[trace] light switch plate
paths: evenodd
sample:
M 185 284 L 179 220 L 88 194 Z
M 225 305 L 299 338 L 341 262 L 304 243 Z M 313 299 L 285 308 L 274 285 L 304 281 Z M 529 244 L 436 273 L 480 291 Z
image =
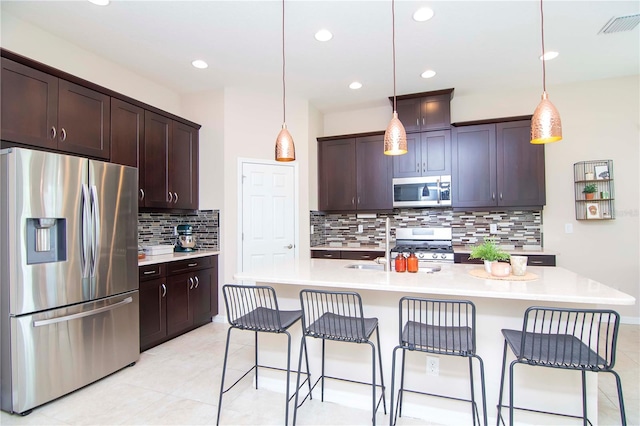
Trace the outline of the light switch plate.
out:
M 569 234 L 572 233 L 573 233 L 573 224 L 571 223 L 566 223 L 565 226 L 565 233 Z

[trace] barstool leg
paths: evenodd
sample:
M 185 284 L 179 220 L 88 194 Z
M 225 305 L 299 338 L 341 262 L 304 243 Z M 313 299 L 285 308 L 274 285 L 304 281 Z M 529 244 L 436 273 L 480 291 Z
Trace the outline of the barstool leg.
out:
M 610 370 L 609 372 L 613 374 L 615 376 L 616 380 L 620 411 L 621 419 L 621 424 L 624 426 L 628 425 L 627 424 L 626 415 L 624 404 L 621 380 L 617 372 Z
M 400 387 L 398 393 L 398 406 L 399 412 L 398 417 L 402 417 L 402 408 L 404 393 L 404 385 L 405 365 L 406 353 L 406 349 L 402 348 L 402 353 L 401 377 Z
M 471 399 L 471 405 L 473 424 L 475 426 L 476 424 L 476 415 L 478 420 L 479 421 L 480 421 L 479 416 L 479 414 L 477 414 L 477 408 L 475 400 L 474 384 L 473 377 L 473 367 L 472 362 L 473 358 L 469 356 L 468 360 L 469 366 L 470 381 Z
M 496 426 L 499 426 L 502 419 L 501 414 L 502 403 L 503 397 L 504 379 L 506 368 L 506 363 L 507 343 L 505 339 L 503 352 L 502 369 L 500 383 L 499 395 L 498 404 L 498 409 Z
M 515 360 L 510 363 L 509 372 L 509 416 L 510 414 L 509 422 L 509 426 L 513 426 L 514 420 L 513 421 L 514 413 L 514 373 L 514 367 L 517 361 Z
M 484 370 L 484 364 L 482 358 L 476 355 L 473 356 L 478 359 L 480 364 L 481 382 L 482 401 L 483 409 L 483 415 L 484 425 L 487 426 L 488 424 L 487 412 L 486 397 L 485 379 Z
M 288 342 L 287 351 L 287 360 L 286 383 L 285 406 L 285 426 L 289 425 L 288 424 L 289 404 L 290 382 L 290 372 L 291 350 L 291 336 L 289 332 L 285 331 L 286 336 L 287 334 L 287 344 Z
M 396 420 L 397 408 L 395 413 L 394 410 L 394 403 L 395 381 L 396 359 L 397 351 L 401 347 L 397 346 L 393 349 L 392 358 L 392 367 L 391 390 L 390 400 L 389 425 L 391 426 L 395 426 Z
M 325 339 L 322 339 L 321 370 L 321 401 L 324 402 L 324 392 L 325 372 Z
M 381 384 L 382 394 L 383 406 L 383 410 L 385 415 L 387 414 L 386 407 L 386 399 L 385 392 L 386 388 L 384 384 L 384 379 L 382 363 L 381 350 L 380 341 L 379 328 L 377 327 L 376 326 L 377 343 L 379 363 L 380 368 Z
M 377 425 L 376 424 L 376 376 L 375 372 L 376 368 L 376 350 L 375 346 L 371 341 L 367 341 L 371 348 L 372 352 L 372 422 L 373 426 Z
M 586 373 L 583 369 L 581 372 L 582 391 L 583 419 L 583 426 L 587 426 L 587 407 L 586 386 Z
M 258 388 L 258 331 L 254 332 L 255 336 L 254 341 L 254 356 L 255 364 L 254 362 L 255 374 L 255 386 L 257 390 Z
M 296 390 L 294 402 L 294 409 L 293 420 L 292 424 L 295 426 L 297 418 L 298 403 L 299 395 L 298 391 L 300 387 L 300 376 L 302 361 L 303 353 L 303 349 L 306 354 L 306 342 L 304 334 L 301 339 L 300 352 L 298 366 L 296 384 Z M 308 363 L 308 358 L 307 361 L 307 374 L 309 372 Z
M 220 391 L 218 405 L 218 409 L 217 416 L 216 425 L 219 425 L 220 421 L 221 410 L 223 393 L 224 393 L 224 384 L 226 369 L 228 353 L 230 338 L 230 334 L 232 329 L 231 326 L 228 330 L 227 335 L 223 365 L 221 380 Z

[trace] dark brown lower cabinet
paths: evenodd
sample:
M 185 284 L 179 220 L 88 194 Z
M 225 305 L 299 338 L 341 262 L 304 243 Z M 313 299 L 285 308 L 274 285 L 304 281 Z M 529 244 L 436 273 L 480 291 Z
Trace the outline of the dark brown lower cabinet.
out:
M 384 257 L 385 254 L 384 251 L 350 250 L 311 250 L 311 258 L 341 259 L 360 260 L 374 260 L 379 257 Z
M 140 346 L 143 351 L 200 326 L 210 322 L 212 317 L 218 313 L 217 290 L 217 256 L 210 256 L 160 264 L 140 267 Z
M 556 266 L 556 255 L 525 255 L 529 258 L 527 264 L 530 266 Z M 454 263 L 471 264 L 481 264 L 484 262 L 480 259 L 469 259 L 469 253 L 454 253 Z

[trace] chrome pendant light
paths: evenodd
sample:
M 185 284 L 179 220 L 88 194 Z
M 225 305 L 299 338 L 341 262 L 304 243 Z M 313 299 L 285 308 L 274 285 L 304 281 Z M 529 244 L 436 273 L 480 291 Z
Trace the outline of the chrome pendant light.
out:
M 531 144 L 543 144 L 560 141 L 562 138 L 562 128 L 560 116 L 554 105 L 549 101 L 546 89 L 546 75 L 544 37 L 543 0 L 540 0 L 541 29 L 542 39 L 542 54 L 543 76 L 543 91 L 541 101 L 534 112 L 531 124 Z
M 295 161 L 295 148 L 293 139 L 286 126 L 286 96 L 285 73 L 285 1 L 283 0 L 282 3 L 282 74 L 283 96 L 283 121 L 282 128 L 277 137 L 275 145 L 275 157 L 276 161 L 286 162 Z
M 384 155 L 401 155 L 407 153 L 407 143 L 406 132 L 401 122 L 398 118 L 396 106 L 396 64 L 395 41 L 395 1 L 392 0 L 392 34 L 393 56 L 393 75 L 394 95 L 393 116 L 385 132 L 384 139 Z

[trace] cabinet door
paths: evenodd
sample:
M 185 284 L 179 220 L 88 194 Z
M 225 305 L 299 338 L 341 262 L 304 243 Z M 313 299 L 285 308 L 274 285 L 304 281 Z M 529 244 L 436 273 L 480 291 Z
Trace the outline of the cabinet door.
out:
M 111 149 L 110 162 L 138 168 L 139 202 L 139 206 L 144 206 L 144 163 L 140 161 L 144 154 L 144 109 L 120 100 L 116 98 L 111 98 Z
M 535 145 L 530 143 L 530 120 L 496 124 L 497 152 L 497 170 L 498 206 L 541 206 L 545 204 L 545 170 L 544 145 Z
M 451 97 L 448 93 L 447 95 L 441 95 L 424 98 L 420 106 L 421 110 L 421 130 L 424 131 L 439 130 L 443 129 L 445 130 L 450 128 L 450 101 Z
M 170 137 L 171 137 L 171 119 L 165 117 L 145 110 L 145 122 L 144 147 L 142 161 L 144 169 L 143 179 L 145 186 L 145 200 L 144 202 L 146 207 L 159 207 L 163 208 L 169 206 L 168 165 Z
M 51 149 L 57 149 L 58 95 L 58 78 L 22 65 L 2 57 L 1 62 L 1 127 L 0 136 L 2 140 Z
M 193 321 L 194 325 L 200 325 L 211 321 L 213 308 L 213 303 L 216 302 L 212 296 L 213 280 L 213 269 L 206 269 L 192 273 L 196 283 L 190 293 L 190 305 L 193 310 Z
M 198 207 L 198 130 L 189 126 L 173 121 L 172 126 L 172 136 L 169 153 L 169 189 L 173 194 L 173 207 L 183 209 L 191 209 L 196 210 Z
M 170 336 L 178 334 L 193 325 L 193 310 L 190 305 L 190 293 L 195 284 L 193 279 L 193 275 L 188 273 L 167 277 L 167 296 L 166 294 L 167 313 L 166 317 L 167 321 L 167 334 Z
M 360 138 L 356 138 L 357 210 L 389 210 L 393 208 L 392 184 L 392 158 L 384 154 L 384 135 Z
M 141 350 L 145 350 L 162 340 L 167 336 L 166 312 L 166 291 L 165 278 L 163 277 L 147 281 L 141 281 L 139 285 L 139 304 L 140 326 L 140 344 Z
M 393 177 L 395 178 L 416 177 L 421 176 L 422 164 L 422 153 L 420 139 L 422 134 L 418 133 L 411 134 L 407 134 L 407 153 L 403 155 L 393 156 Z
M 67 152 L 109 160 L 110 154 L 110 97 L 95 91 L 61 79 L 59 80 L 58 133 L 58 149 Z
M 318 147 L 319 169 L 319 187 L 318 202 L 320 211 L 341 210 L 356 210 L 356 150 L 354 137 L 349 139 L 325 141 L 319 143 Z
M 435 131 L 427 132 L 421 134 L 421 156 L 422 160 L 421 164 L 422 176 L 428 176 L 451 175 L 451 135 L 450 130 Z
M 396 105 L 396 112 L 398 113 L 398 117 L 404 127 L 406 132 L 419 132 L 421 129 L 422 114 L 421 110 L 422 100 L 421 98 L 414 98 L 410 99 L 397 100 Z
M 495 124 L 468 126 L 455 128 L 452 144 L 452 207 L 487 207 L 496 205 L 496 157 Z

